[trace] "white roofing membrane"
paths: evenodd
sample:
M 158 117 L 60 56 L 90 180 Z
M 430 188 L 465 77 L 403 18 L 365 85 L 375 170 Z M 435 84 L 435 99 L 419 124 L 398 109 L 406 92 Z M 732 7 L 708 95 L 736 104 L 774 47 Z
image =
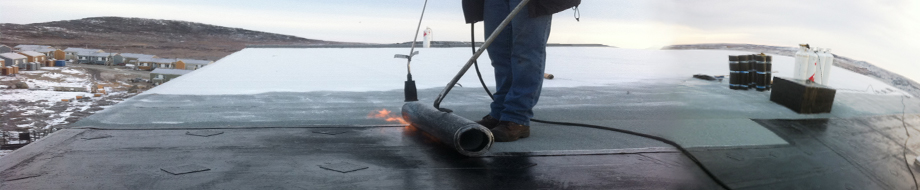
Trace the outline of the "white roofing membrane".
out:
M 232 54 L 206 67 L 185 75 L 144 93 L 196 95 L 251 94 L 274 92 L 351 91 L 355 92 L 401 90 L 406 79 L 406 60 L 393 58 L 395 54 L 407 54 L 410 48 L 248 48 Z M 563 87 L 629 85 L 641 81 L 677 82 L 691 79 L 692 74 L 729 75 L 728 55 L 743 55 L 751 52 L 716 50 L 648 50 L 601 47 L 548 47 L 546 71 L 556 77 L 552 80 L 544 80 L 544 87 Z M 434 88 L 443 88 L 472 55 L 470 48 L 429 48 L 417 50 L 421 52 L 412 59 L 412 75 L 419 89 Z M 873 90 L 892 89 L 897 94 L 908 94 L 873 78 L 834 66 L 831 71 L 829 86 L 849 92 L 863 91 L 871 85 Z M 773 55 L 774 76 L 791 77 L 794 61 L 792 57 Z M 494 86 L 493 72 L 487 53 L 478 58 L 483 77 L 488 86 Z M 472 67 L 459 83 L 465 87 L 475 88 L 481 86 Z M 727 89 L 728 83 L 727 77 L 723 82 Z

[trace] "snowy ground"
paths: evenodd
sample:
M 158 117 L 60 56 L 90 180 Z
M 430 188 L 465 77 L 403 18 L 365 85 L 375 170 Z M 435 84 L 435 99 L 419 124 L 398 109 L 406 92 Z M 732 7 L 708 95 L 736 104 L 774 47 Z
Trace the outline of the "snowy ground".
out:
M 230 55 L 200 72 L 191 73 L 146 92 L 164 94 L 195 94 L 204 95 L 227 94 L 254 94 L 270 92 L 353 91 L 385 91 L 402 89 L 406 76 L 406 59 L 393 59 L 394 54 L 408 54 L 407 48 L 249 48 Z M 694 74 L 729 75 L 728 55 L 751 54 L 747 52 L 720 50 L 644 50 L 601 47 L 549 47 L 548 52 L 546 72 L 554 75 L 556 79 L 544 81 L 544 87 L 567 87 L 621 85 L 631 85 L 643 80 L 676 81 L 688 80 Z M 411 67 L 413 76 L 419 89 L 442 88 L 471 56 L 468 48 L 419 48 L 420 54 L 414 57 Z M 829 86 L 839 89 L 843 93 L 907 94 L 885 83 L 863 75 L 835 67 L 831 73 Z M 790 77 L 794 62 L 792 57 L 773 55 L 775 76 Z M 493 72 L 485 53 L 479 60 L 484 79 L 488 85 L 494 84 Z M 472 68 L 459 82 L 465 88 L 476 88 L 480 85 Z M 238 76 L 230 80 L 215 80 L 226 79 L 225 75 Z
M 0 120 L 0 137 L 6 141 L 0 142 L 5 143 L 10 140 L 17 140 L 17 133 L 31 131 L 34 137 L 41 137 L 56 129 L 77 121 L 82 118 L 105 108 L 133 95 L 113 89 L 111 82 L 95 80 L 93 74 L 87 72 L 87 69 L 80 67 L 44 67 L 37 71 L 22 71 L 16 76 L 0 76 L 0 112 L 2 116 Z M 110 93 L 101 97 L 93 97 L 89 87 L 94 84 L 103 84 Z M 53 91 L 54 87 L 77 87 L 86 89 L 86 92 L 63 92 Z M 10 89 L 19 81 L 27 83 L 30 89 Z M 88 100 L 77 100 L 76 96 L 92 97 Z M 0 151 L 0 156 L 6 153 Z

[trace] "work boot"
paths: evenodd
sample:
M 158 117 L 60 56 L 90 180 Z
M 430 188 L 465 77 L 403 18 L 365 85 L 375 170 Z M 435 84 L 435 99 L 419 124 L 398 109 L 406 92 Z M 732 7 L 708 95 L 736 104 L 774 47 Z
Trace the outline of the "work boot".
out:
M 494 118 L 489 115 L 487 115 L 483 117 L 482 120 L 477 121 L 475 122 L 491 130 L 492 129 L 496 127 L 500 124 L 500 122 L 499 120 Z
M 490 130 L 493 134 L 495 142 L 509 142 L 518 140 L 520 138 L 526 138 L 530 136 L 530 127 L 526 125 L 516 124 L 518 123 L 505 121 L 493 129 Z

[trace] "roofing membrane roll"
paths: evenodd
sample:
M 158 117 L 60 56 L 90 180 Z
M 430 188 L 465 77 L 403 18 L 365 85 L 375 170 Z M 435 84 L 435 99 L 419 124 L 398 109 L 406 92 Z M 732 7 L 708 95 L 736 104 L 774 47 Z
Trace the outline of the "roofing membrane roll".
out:
M 766 89 L 767 74 L 766 63 L 766 56 L 764 55 L 752 55 L 753 58 L 754 56 L 754 66 L 752 72 L 754 75 L 754 83 L 756 90 L 761 91 L 767 90 Z
M 441 142 L 453 148 L 459 153 L 468 156 L 478 156 L 487 152 L 491 147 L 494 141 L 494 137 L 489 129 L 477 123 L 457 115 L 439 110 L 430 105 L 424 104 L 417 101 L 412 101 L 404 104 L 402 108 L 402 117 L 413 126 L 436 138 Z
M 772 79 L 773 81 L 772 74 L 772 56 L 767 55 L 764 59 L 765 61 L 765 65 L 764 63 L 765 69 L 765 90 L 770 90 L 772 86 Z
M 755 89 L 756 87 L 757 75 L 756 77 L 757 70 L 755 69 L 757 61 L 756 59 L 756 55 L 754 54 L 750 54 L 752 55 L 746 55 L 748 58 L 748 66 L 749 64 L 748 76 L 750 80 L 748 81 L 748 85 L 750 89 Z
M 739 85 L 741 89 L 746 90 L 750 88 L 750 86 L 752 78 L 750 75 L 751 66 L 750 61 L 751 57 L 748 55 L 739 55 L 739 73 L 741 80 Z
M 730 70 L 729 81 L 729 85 L 730 89 L 736 89 L 740 88 L 740 75 L 738 75 L 739 66 L 738 61 L 738 56 L 734 55 L 730 55 L 729 58 L 729 66 Z

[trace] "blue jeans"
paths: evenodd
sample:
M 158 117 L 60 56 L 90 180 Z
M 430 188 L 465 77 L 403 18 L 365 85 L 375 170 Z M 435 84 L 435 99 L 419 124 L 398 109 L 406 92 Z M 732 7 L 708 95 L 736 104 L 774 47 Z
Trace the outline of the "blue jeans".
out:
M 524 125 L 530 125 L 530 120 L 533 116 L 533 107 L 537 104 L 542 88 L 546 56 L 546 44 L 550 33 L 551 15 L 532 18 L 528 13 L 528 7 L 524 7 L 512 20 L 496 38 L 487 50 L 495 71 L 496 89 L 494 95 L 494 100 L 491 104 L 491 116 L 502 121 L 509 121 Z M 484 25 L 485 35 L 489 36 L 508 15 L 522 0 L 485 0 L 484 13 Z

